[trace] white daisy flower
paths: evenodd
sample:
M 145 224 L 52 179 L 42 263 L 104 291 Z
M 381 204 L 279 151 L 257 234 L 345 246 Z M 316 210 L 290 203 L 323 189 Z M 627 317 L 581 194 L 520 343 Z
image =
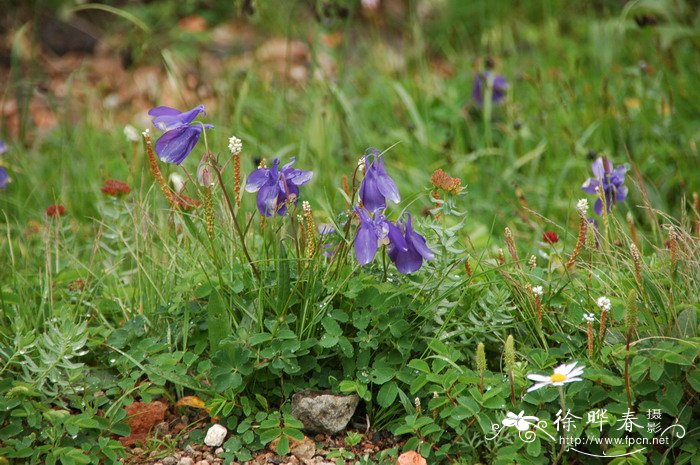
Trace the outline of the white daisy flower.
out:
M 563 364 L 556 368 L 555 369 L 553 374 L 549 376 L 534 374 L 527 375 L 527 378 L 537 383 L 528 389 L 527 392 L 533 391 L 549 385 L 554 386 L 563 386 L 564 384 L 582 380 L 581 376 L 583 373 L 584 366 L 577 367 L 577 362 L 573 362 L 569 364 Z
M 611 302 L 608 298 L 603 296 L 604 297 L 599 297 L 596 302 L 598 306 L 601 310 L 602 312 L 606 312 L 610 311 L 611 307 Z
M 507 412 L 506 419 L 505 417 L 502 421 L 503 426 L 508 427 L 516 427 L 520 431 L 528 431 L 532 425 L 536 425 L 539 420 L 539 418 L 535 416 L 524 416 L 524 411 L 520 411 L 517 415 L 512 412 Z

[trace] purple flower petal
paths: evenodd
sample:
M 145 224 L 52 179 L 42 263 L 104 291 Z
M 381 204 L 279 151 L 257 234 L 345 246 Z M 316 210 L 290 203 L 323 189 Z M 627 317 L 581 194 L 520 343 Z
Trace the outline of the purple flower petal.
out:
M 4 189 L 6 188 L 8 184 L 10 179 L 8 174 L 5 168 L 1 167 L 0 168 L 0 189 Z
M 155 146 L 155 150 L 161 160 L 168 163 L 181 164 L 193 149 L 201 136 L 202 128 L 198 126 L 184 126 L 164 133 L 156 142 Z
M 376 171 L 377 186 L 380 193 L 386 198 L 395 203 L 400 203 L 400 194 L 397 186 L 391 177 L 386 172 L 384 165 L 383 156 L 377 160 L 379 164 Z
M 311 171 L 298 170 L 298 169 L 283 168 L 282 172 L 287 182 L 296 186 L 300 186 L 306 184 L 311 180 L 313 176 L 313 172 Z
M 408 245 L 406 240 L 397 226 L 390 222 L 386 221 L 388 228 L 388 236 L 391 246 L 397 248 L 402 251 L 408 251 Z
M 246 181 L 245 190 L 248 192 L 257 192 L 262 186 L 270 181 L 270 170 L 266 168 L 261 168 L 254 171 L 247 177 Z
M 404 252 L 394 248 L 390 249 L 389 256 L 399 272 L 403 274 L 409 274 L 417 271 L 421 268 L 423 260 L 422 256 L 409 244 L 408 250 Z
M 185 112 L 179 112 L 178 110 L 168 107 L 158 107 L 149 111 L 149 115 L 154 116 L 153 123 L 159 130 L 167 131 L 189 125 L 199 114 L 204 112 L 204 105 L 198 105 L 198 106 Z
M 597 194 L 599 185 L 600 185 L 600 181 L 598 179 L 594 178 L 588 178 L 581 187 L 581 189 L 585 192 L 589 194 Z
M 358 229 L 354 244 L 355 253 L 359 264 L 361 265 L 365 265 L 373 261 L 378 248 L 378 240 L 375 229 L 364 222 L 362 222 Z
M 385 198 L 381 193 L 378 186 L 378 182 L 372 169 L 368 168 L 367 173 L 360 186 L 359 195 L 363 205 L 368 210 L 372 212 L 386 208 Z
M 277 183 L 264 185 L 260 188 L 257 195 L 257 206 L 260 214 L 267 217 L 271 217 L 276 212 L 279 193 L 279 189 Z
M 595 178 L 601 180 L 604 178 L 605 172 L 604 164 L 602 158 L 597 158 L 592 164 L 592 171 L 594 175 Z
M 597 213 L 595 214 L 601 215 L 602 213 L 602 201 L 599 197 L 594 204 L 594 211 Z
M 610 177 L 613 185 L 618 186 L 622 185 L 624 182 L 627 169 L 624 165 L 620 165 L 614 169 Z
M 627 187 L 622 186 L 616 189 L 616 195 L 615 199 L 617 202 L 621 202 L 625 200 L 627 196 L 628 192 L 628 191 Z

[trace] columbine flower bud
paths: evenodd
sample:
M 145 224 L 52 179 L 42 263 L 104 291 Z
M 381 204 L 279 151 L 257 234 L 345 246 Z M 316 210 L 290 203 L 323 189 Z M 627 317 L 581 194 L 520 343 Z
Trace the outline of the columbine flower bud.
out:
M 213 169 L 209 161 L 209 157 L 205 155 L 201 160 L 198 166 L 197 173 L 197 179 L 200 185 L 206 187 L 212 187 L 214 184 L 214 178 Z
M 236 137 L 232 135 L 229 139 L 228 147 L 232 155 L 237 155 L 241 153 L 242 149 L 242 141 Z
M 134 143 L 139 141 L 139 135 L 137 130 L 131 125 L 127 125 L 124 127 L 123 132 L 128 141 Z

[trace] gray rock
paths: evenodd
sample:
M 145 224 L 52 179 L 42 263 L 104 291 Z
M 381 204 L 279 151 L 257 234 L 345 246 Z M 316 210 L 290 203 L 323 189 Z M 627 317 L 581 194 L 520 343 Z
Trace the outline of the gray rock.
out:
M 329 434 L 334 434 L 344 430 L 353 415 L 359 402 L 359 397 L 355 395 L 335 395 L 328 391 L 319 391 L 306 390 L 296 393 L 292 398 L 292 415 L 304 424 L 304 428 L 308 431 Z
M 178 461 L 179 460 L 175 457 L 173 456 L 169 456 L 162 459 L 162 461 L 163 465 L 175 465 Z
M 222 445 L 228 432 L 224 426 L 217 424 L 211 426 L 207 432 L 205 437 L 204 442 L 207 446 L 214 447 L 218 447 Z

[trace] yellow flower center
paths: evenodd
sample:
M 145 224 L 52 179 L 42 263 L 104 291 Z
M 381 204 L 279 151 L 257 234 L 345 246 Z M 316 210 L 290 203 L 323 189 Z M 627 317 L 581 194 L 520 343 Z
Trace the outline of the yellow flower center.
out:
M 567 378 L 567 376 L 563 374 L 559 373 L 554 373 L 550 378 L 551 381 L 554 382 L 562 382 L 566 380 Z

